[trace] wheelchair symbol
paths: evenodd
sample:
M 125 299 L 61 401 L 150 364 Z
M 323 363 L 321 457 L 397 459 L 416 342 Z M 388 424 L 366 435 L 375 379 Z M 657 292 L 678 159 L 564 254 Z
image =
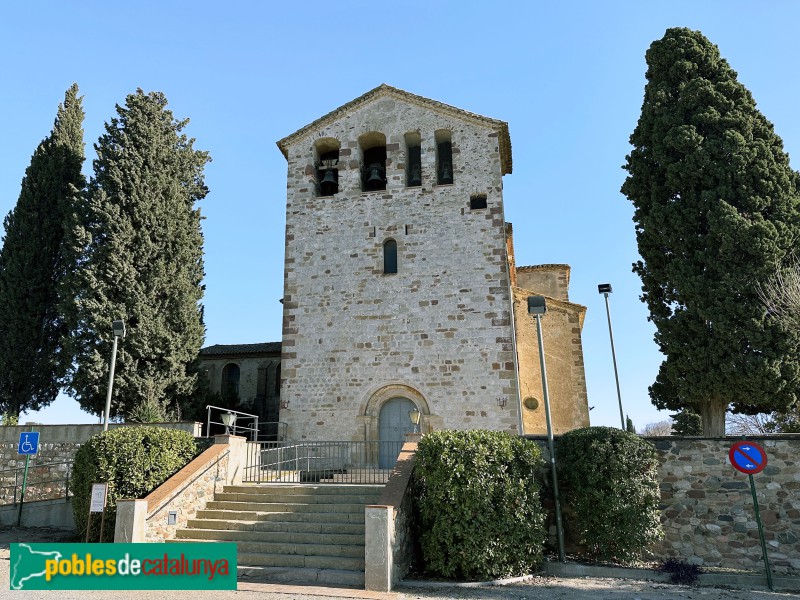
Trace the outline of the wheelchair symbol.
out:
M 28 455 L 36 454 L 39 440 L 39 432 L 21 432 L 18 444 L 18 453 Z

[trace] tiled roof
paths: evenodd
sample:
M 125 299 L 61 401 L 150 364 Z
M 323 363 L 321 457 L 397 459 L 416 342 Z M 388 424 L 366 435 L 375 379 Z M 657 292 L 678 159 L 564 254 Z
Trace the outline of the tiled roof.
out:
M 219 356 L 249 354 L 279 354 L 281 351 L 281 342 L 268 342 L 264 343 L 223 345 L 219 344 L 206 347 L 200 350 L 200 356 Z

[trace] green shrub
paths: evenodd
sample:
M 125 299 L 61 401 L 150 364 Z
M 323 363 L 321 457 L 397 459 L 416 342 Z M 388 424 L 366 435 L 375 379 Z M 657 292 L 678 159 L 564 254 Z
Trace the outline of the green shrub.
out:
M 505 577 L 529 573 L 541 562 L 544 537 L 543 518 L 537 483 L 533 480 L 542 463 L 541 454 L 535 443 L 501 432 L 479 431 L 440 431 L 424 436 L 419 445 L 414 476 L 423 567 L 430 575 L 469 580 Z
M 559 468 L 559 483 L 563 483 L 562 501 L 565 513 L 565 525 L 573 541 L 585 547 L 591 559 L 628 563 L 638 558 L 644 548 L 662 537 L 659 506 L 660 495 L 657 477 L 658 462 L 656 449 L 652 444 L 631 433 L 608 427 L 589 427 L 569 432 L 560 437 L 556 451 Z
M 81 446 L 76 452 L 70 489 L 73 495 L 72 503 L 75 524 L 81 540 L 85 539 L 92 483 L 109 483 L 103 541 L 113 541 L 117 499 L 141 499 L 192 460 L 197 452 L 195 440 L 190 432 L 151 426 L 117 428 L 94 436 Z M 98 541 L 101 519 L 96 514 L 92 519 L 91 541 Z

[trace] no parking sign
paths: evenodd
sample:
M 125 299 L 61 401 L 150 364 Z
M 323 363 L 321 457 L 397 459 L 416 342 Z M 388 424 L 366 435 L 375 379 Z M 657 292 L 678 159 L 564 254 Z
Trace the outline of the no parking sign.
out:
M 760 537 L 762 552 L 769 589 L 774 590 L 773 585 L 762 524 L 754 482 L 753 475 L 764 470 L 768 461 L 765 449 L 757 443 L 744 440 L 733 443 L 729 451 L 729 459 L 733 467 L 739 471 L 748 475 L 753 501 L 755 515 Z
M 745 441 L 740 441 L 733 444 L 729 452 L 729 459 L 732 465 L 739 471 L 749 475 L 761 472 L 767 465 L 767 454 L 763 447 L 753 442 Z

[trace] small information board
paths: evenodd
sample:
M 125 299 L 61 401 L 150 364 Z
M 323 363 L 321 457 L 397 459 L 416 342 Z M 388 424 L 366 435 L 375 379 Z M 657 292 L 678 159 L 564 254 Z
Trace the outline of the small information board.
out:
M 763 447 L 756 443 L 748 441 L 738 441 L 731 446 L 729 453 L 729 459 L 733 467 L 743 473 L 752 475 L 761 472 L 767 465 L 767 454 Z
M 102 513 L 105 507 L 107 494 L 107 483 L 94 483 L 92 486 L 90 505 L 90 513 Z
M 18 453 L 25 455 L 33 455 L 38 452 L 39 432 L 32 432 L 21 432 L 18 443 Z

